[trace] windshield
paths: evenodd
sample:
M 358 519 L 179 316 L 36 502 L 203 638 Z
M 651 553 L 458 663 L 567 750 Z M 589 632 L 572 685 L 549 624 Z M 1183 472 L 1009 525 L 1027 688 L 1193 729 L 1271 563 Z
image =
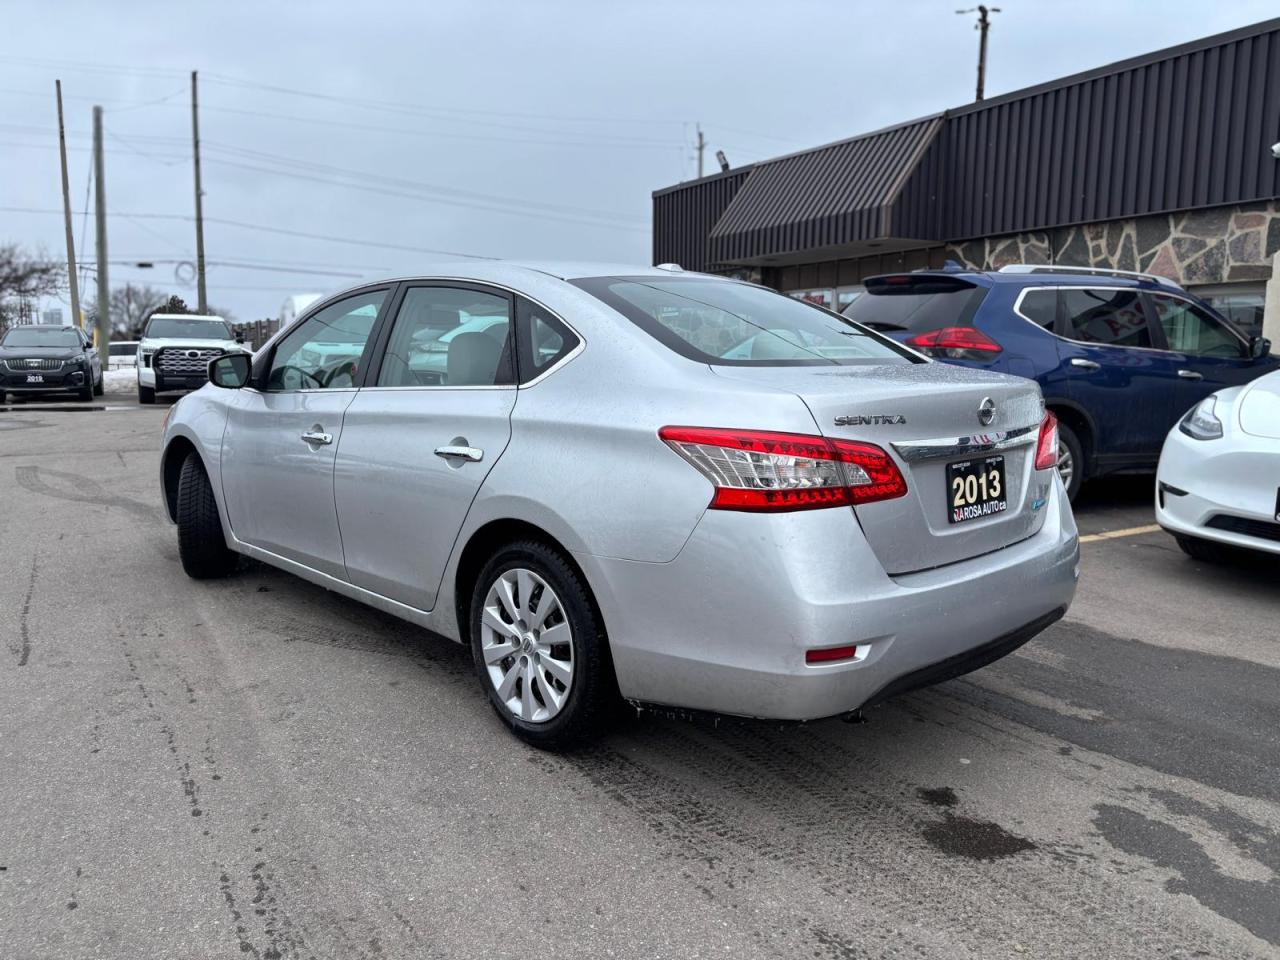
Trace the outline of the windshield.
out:
M 191 316 L 189 317 L 153 317 L 148 323 L 144 336 L 148 338 L 179 339 L 230 340 L 234 337 L 227 324 L 223 320 L 207 317 Z
M 823 309 L 750 284 L 702 277 L 640 277 L 579 279 L 575 284 L 613 307 L 659 341 L 684 356 L 704 363 L 727 365 L 848 365 L 916 362 L 914 358 L 888 340 Z
M 75 347 L 80 345 L 80 341 L 73 328 L 48 328 L 16 327 L 9 330 L 0 342 L 5 347 Z

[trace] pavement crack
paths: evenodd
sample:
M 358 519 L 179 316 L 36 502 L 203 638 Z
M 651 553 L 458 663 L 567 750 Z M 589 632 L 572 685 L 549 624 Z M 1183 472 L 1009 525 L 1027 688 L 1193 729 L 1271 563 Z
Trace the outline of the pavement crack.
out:
M 39 567 L 39 556 L 33 557 L 31 571 L 19 618 L 19 635 L 17 647 L 11 648 L 17 657 L 17 666 L 21 667 L 26 666 L 29 660 L 31 649 L 30 626 L 30 613 Z

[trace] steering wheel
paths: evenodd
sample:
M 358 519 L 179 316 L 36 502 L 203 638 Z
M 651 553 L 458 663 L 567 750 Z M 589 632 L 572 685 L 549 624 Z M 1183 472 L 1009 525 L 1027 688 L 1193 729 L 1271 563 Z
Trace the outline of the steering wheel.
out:
M 353 361 L 338 364 L 327 372 L 320 381 L 320 385 L 324 388 L 338 388 L 353 387 L 359 361 Z
M 271 371 L 270 378 L 271 383 L 279 389 L 289 390 L 294 389 L 307 389 L 314 385 L 321 385 L 317 379 L 308 372 L 299 367 L 291 365 L 285 365 Z M 297 377 L 297 385 L 293 386 L 288 382 L 291 374 Z

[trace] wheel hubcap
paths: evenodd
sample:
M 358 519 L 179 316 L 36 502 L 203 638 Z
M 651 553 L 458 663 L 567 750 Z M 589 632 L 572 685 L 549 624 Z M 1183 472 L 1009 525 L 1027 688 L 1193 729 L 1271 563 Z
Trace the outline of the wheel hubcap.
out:
M 1064 444 L 1059 441 L 1058 448 L 1058 462 L 1057 466 L 1058 472 L 1064 486 L 1069 489 L 1074 475 L 1074 464 L 1072 455 L 1069 448 Z
M 571 690 L 574 674 L 572 634 L 559 598 L 547 582 L 529 569 L 515 568 L 504 572 L 491 584 L 484 601 L 481 624 L 481 651 L 487 674 L 501 702 L 511 715 L 528 723 L 543 723 L 558 715 Z

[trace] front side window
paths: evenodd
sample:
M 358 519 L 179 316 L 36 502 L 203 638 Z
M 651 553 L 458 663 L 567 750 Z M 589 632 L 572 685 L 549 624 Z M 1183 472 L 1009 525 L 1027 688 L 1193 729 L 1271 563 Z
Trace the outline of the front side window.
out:
M 74 347 L 82 345 L 74 328 L 40 328 L 19 326 L 10 329 L 0 341 L 0 346 L 9 347 Z
M 1151 294 L 1150 300 L 1163 330 L 1170 350 L 1194 355 L 1230 358 L 1239 358 L 1245 355 L 1245 344 L 1215 318 L 1195 304 L 1177 297 L 1161 294 Z
M 703 278 L 615 277 L 573 281 L 576 285 L 605 302 L 676 353 L 699 362 L 724 365 L 846 365 L 920 362 L 901 348 L 840 316 L 767 289 L 733 281 Z
M 297 325 L 275 348 L 266 377 L 266 389 L 276 391 L 349 388 L 354 386 L 359 365 L 379 310 L 386 295 L 385 289 L 358 294 L 330 305 Z
M 403 298 L 377 378 L 378 387 L 490 386 L 514 383 L 511 343 L 511 301 L 504 295 L 459 288 L 426 286 L 410 288 Z
M 229 326 L 221 319 L 197 316 L 173 316 L 169 317 L 154 317 L 148 322 L 143 337 L 158 339 L 183 339 L 230 340 L 234 337 Z
M 1062 288 L 1060 292 L 1066 324 L 1066 337 L 1077 341 L 1111 346 L 1148 348 L 1153 346 L 1139 292 L 1131 289 L 1099 289 L 1083 288 Z

